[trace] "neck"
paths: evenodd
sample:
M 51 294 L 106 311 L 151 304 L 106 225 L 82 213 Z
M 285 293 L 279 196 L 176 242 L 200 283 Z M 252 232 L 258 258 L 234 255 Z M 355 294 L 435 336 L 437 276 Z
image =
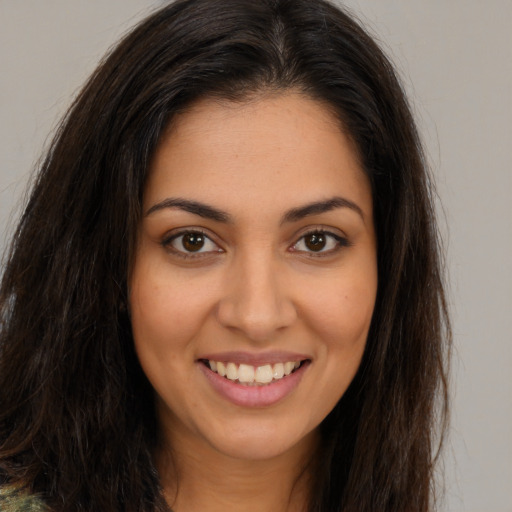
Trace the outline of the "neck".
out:
M 317 446 L 317 434 L 314 432 L 301 441 L 301 445 L 270 459 L 260 460 L 248 460 L 236 459 L 219 452 L 205 442 L 198 445 L 197 439 L 192 440 L 185 437 L 173 435 L 173 443 L 169 442 L 157 455 L 157 463 L 165 497 L 174 512 L 224 512 L 228 510 L 243 510 L 249 512 L 306 512 L 311 485 L 311 475 L 310 470 L 312 458 Z

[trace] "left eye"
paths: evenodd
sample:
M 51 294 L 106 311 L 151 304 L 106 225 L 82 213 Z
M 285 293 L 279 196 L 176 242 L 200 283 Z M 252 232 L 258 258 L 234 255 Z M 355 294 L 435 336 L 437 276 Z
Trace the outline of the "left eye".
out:
M 167 241 L 165 243 L 166 246 L 177 252 L 187 254 L 211 252 L 219 252 L 220 248 L 208 236 L 201 232 L 192 231 L 179 234 L 172 237 Z
M 346 240 L 343 238 L 332 233 L 321 231 L 314 231 L 303 236 L 293 245 L 292 249 L 295 251 L 314 253 L 324 253 L 334 251 L 341 246 L 346 244 Z

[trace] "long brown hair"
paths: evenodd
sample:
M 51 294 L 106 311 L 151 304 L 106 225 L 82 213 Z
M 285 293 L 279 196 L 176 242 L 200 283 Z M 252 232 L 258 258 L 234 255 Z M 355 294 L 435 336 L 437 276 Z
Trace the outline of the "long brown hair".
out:
M 162 132 L 176 114 L 201 97 L 214 96 L 240 101 L 256 91 L 297 89 L 329 106 L 354 142 L 372 186 L 378 246 L 379 287 L 375 311 L 361 367 L 351 386 L 321 426 L 323 440 L 310 507 L 311 512 L 425 512 L 433 508 L 434 465 L 447 414 L 447 359 L 450 342 L 432 188 L 412 115 L 392 66 L 371 37 L 346 13 L 323 0 L 179 0 L 156 12 L 127 35 L 96 70 L 70 108 L 41 167 L 13 240 L 3 275 L 0 294 L 0 482 L 23 487 L 41 496 L 54 511 L 159 511 L 166 510 L 152 456 L 157 436 L 152 392 L 134 353 L 127 303 L 127 286 L 148 166 Z

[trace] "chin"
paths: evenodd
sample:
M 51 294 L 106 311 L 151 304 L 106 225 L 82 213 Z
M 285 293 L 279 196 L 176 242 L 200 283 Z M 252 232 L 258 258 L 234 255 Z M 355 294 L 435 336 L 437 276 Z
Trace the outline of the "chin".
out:
M 301 432 L 293 432 L 278 426 L 271 428 L 262 426 L 258 428 L 252 426 L 249 428 L 244 428 L 240 425 L 240 429 L 236 427 L 228 432 L 224 432 L 218 436 L 209 435 L 207 440 L 214 449 L 226 456 L 234 459 L 259 461 L 267 460 L 284 456 L 291 451 L 295 451 L 302 445 L 304 452 L 309 452 L 310 447 L 315 443 L 316 437 L 316 429 L 305 435 Z

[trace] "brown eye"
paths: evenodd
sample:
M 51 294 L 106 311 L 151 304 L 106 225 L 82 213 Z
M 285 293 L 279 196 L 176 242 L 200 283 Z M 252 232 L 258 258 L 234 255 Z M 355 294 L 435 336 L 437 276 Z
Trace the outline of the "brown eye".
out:
M 164 248 L 176 255 L 186 257 L 199 256 L 203 256 L 207 254 L 223 252 L 221 248 L 208 236 L 204 233 L 199 231 L 181 231 L 183 232 L 171 236 L 165 239 L 161 243 Z
M 204 247 L 205 241 L 205 236 L 201 233 L 189 233 L 182 236 L 182 245 L 185 250 L 190 252 L 194 252 L 198 251 Z
M 326 237 L 324 233 L 312 233 L 304 237 L 304 243 L 308 249 L 315 252 L 323 250 L 325 247 L 327 242 Z
M 291 248 L 294 251 L 312 255 L 325 256 L 334 254 L 343 247 L 348 247 L 350 244 L 347 239 L 331 232 L 318 230 L 304 234 Z

